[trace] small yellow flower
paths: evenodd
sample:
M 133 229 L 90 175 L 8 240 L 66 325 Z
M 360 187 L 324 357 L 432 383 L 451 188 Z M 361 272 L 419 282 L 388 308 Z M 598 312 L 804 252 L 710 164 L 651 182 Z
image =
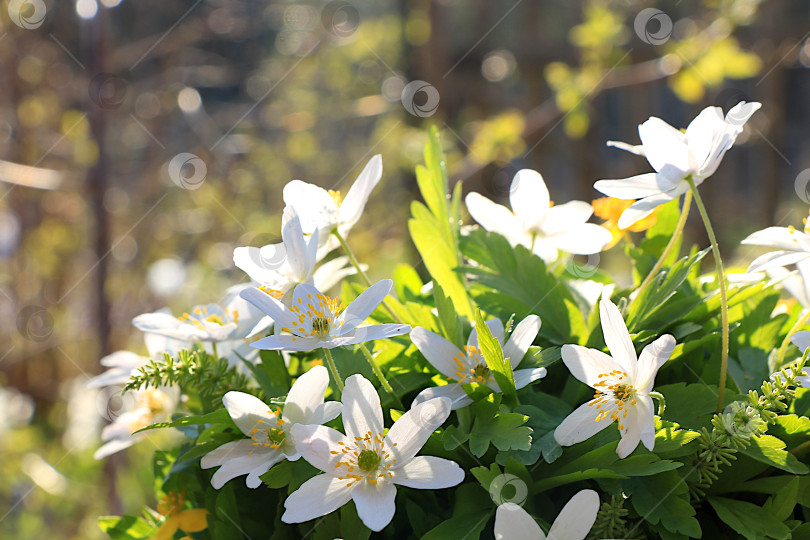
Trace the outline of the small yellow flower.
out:
M 185 492 L 180 493 L 170 492 L 161 500 L 158 506 L 158 512 L 166 517 L 166 520 L 151 540 L 170 540 L 179 529 L 185 533 L 191 533 L 203 531 L 207 528 L 207 517 L 208 511 L 204 509 L 185 509 Z
M 650 215 L 636 222 L 626 229 L 620 229 L 618 225 L 619 219 L 622 213 L 633 204 L 636 200 L 626 200 L 609 197 L 603 197 L 591 201 L 596 216 L 606 221 L 601 225 L 610 231 L 613 238 L 611 242 L 607 245 L 605 249 L 609 249 L 618 243 L 622 238 L 626 236 L 628 231 L 637 232 L 643 231 L 653 226 L 657 220 L 657 209 Z

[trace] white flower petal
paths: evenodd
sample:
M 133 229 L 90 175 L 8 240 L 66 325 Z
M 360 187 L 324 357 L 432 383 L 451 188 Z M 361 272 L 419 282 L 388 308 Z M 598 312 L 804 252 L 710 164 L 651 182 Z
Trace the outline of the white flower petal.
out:
M 442 489 L 452 487 L 459 484 L 464 480 L 465 472 L 456 462 L 438 457 L 428 456 L 416 456 L 409 462 L 395 471 L 392 481 L 396 484 L 419 489 Z
M 622 199 L 640 199 L 673 189 L 676 185 L 663 175 L 654 173 L 646 173 L 624 179 L 614 179 L 600 180 L 594 183 L 594 188 L 607 196 Z
M 595 522 L 600 505 L 599 496 L 595 491 L 587 489 L 579 492 L 573 496 L 560 512 L 550 528 L 548 536 L 548 540 L 584 540 Z
M 503 349 L 504 357 L 509 358 L 513 369 L 518 366 L 536 337 L 541 327 L 541 319 L 536 315 L 529 315 L 516 325 L 509 339 Z
M 323 263 L 316 269 L 312 275 L 312 281 L 316 288 L 321 291 L 328 291 L 339 283 L 346 277 L 355 274 L 356 270 L 351 266 L 346 266 L 349 262 L 348 256 L 340 256 Z
M 389 451 L 397 461 L 393 469 L 397 469 L 408 463 L 424 445 L 432 433 L 443 424 L 450 414 L 452 405 L 450 400 L 442 397 L 434 399 L 418 404 L 405 413 L 393 424 L 385 438 L 385 443 Z
M 269 407 L 255 396 L 241 392 L 235 391 L 229 391 L 223 397 L 223 403 L 233 421 L 245 435 L 251 436 L 251 431 L 256 428 L 262 429 L 266 429 L 267 424 L 275 423 L 278 419 L 271 411 Z
M 207 469 L 220 466 L 230 460 L 246 456 L 251 453 L 260 452 L 267 453 L 271 451 L 263 448 L 259 449 L 253 445 L 253 439 L 240 439 L 242 440 L 232 441 L 221 445 L 202 457 L 200 465 L 202 469 Z
M 748 102 L 742 101 L 736 105 L 726 114 L 725 121 L 730 123 L 732 122 L 736 125 L 741 126 L 747 122 L 753 114 L 761 108 L 762 104 L 758 102 Z
M 294 382 L 288 394 L 283 409 L 282 417 L 292 423 L 309 424 L 315 412 L 324 402 L 324 395 L 329 383 L 329 373 L 325 367 L 316 365 L 311 368 Z
M 687 145 L 685 135 L 659 118 L 651 117 L 638 128 L 644 150 L 645 156 L 654 169 L 674 182 L 683 178 L 698 165 L 690 158 L 691 154 Z
M 308 243 L 302 228 L 299 217 L 294 207 L 286 206 L 282 215 L 282 237 L 286 251 L 286 260 L 295 281 L 304 282 L 310 278 L 314 270 L 317 248 L 317 243 Z M 312 234 L 318 234 L 317 230 Z
M 485 322 L 493 336 L 500 344 L 503 344 L 505 336 L 505 330 L 502 321 L 496 317 Z M 477 331 L 473 324 L 473 328 L 468 338 L 467 345 L 478 348 L 479 346 Z
M 681 182 L 674 189 L 644 198 L 634 203 L 621 214 L 618 224 L 619 228 L 626 229 L 642 219 L 650 215 L 657 207 L 670 201 L 678 197 L 689 189 L 688 184 Z
M 107 442 L 97 449 L 94 454 L 94 460 L 101 460 L 130 447 L 138 441 L 134 438 L 130 438 L 128 439 L 114 439 Z
M 543 366 L 538 368 L 533 368 L 516 370 L 513 372 L 516 389 L 520 389 L 535 381 L 545 377 L 547 373 L 547 369 Z
M 263 350 L 298 351 L 307 351 L 314 350 L 321 347 L 325 343 L 314 337 L 300 337 L 292 335 L 281 335 L 277 334 L 255 341 L 250 344 L 252 348 Z
M 334 346 L 345 346 L 380 339 L 385 339 L 409 333 L 411 330 L 411 326 L 394 323 L 382 324 L 362 326 L 331 340 Z
M 329 475 L 338 476 L 336 465 L 343 455 L 341 451 L 343 447 L 351 442 L 346 436 L 334 429 L 324 425 L 307 425 L 297 424 L 292 426 L 290 433 L 297 452 L 311 465 L 325 472 Z
M 601 409 L 597 409 L 596 402 L 593 400 L 582 405 L 566 417 L 560 425 L 555 429 L 554 436 L 555 440 L 562 446 L 569 446 L 584 441 L 613 423 L 609 413 L 598 421 L 596 420 L 600 413 L 606 409 L 609 411 L 616 409 L 612 401 L 604 405 Z
M 361 216 L 370 194 L 381 178 L 383 168 L 381 155 L 378 154 L 372 157 L 355 181 L 347 193 L 339 209 L 339 220 L 344 231 L 345 231 L 357 222 Z
M 790 336 L 790 341 L 803 352 L 810 346 L 810 331 L 800 331 L 795 333 Z
M 339 508 L 351 500 L 352 496 L 352 489 L 347 486 L 348 482 L 326 474 L 313 477 L 305 482 L 284 501 L 285 511 L 281 519 L 284 523 L 299 523 L 308 521 L 330 513 Z
M 707 161 L 713 150 L 722 138 L 727 128 L 727 124 L 724 118 L 722 109 L 718 107 L 705 107 L 689 125 L 685 132 L 688 146 L 697 164 L 702 165 Z
M 258 469 L 262 469 L 260 474 L 264 474 L 273 465 L 284 458 L 279 450 L 273 450 L 268 452 L 256 452 L 251 455 L 246 455 L 235 457 L 224 462 L 211 478 L 212 487 L 216 489 L 221 489 L 225 483 L 236 477 L 253 473 Z M 246 485 L 251 488 L 256 488 L 261 484 L 261 480 L 254 475 L 255 480 L 246 479 Z
M 600 374 L 608 373 L 617 369 L 624 369 L 612 357 L 600 351 L 593 349 L 571 344 L 564 344 L 561 351 L 562 360 L 573 376 L 582 382 L 592 387 L 596 383 L 600 381 Z
M 637 155 L 644 156 L 644 150 L 643 145 L 632 145 L 619 141 L 614 141 L 610 140 L 606 142 L 606 146 L 610 147 L 614 147 Z
M 780 251 L 767 253 L 756 258 L 749 266 L 747 271 L 751 273 L 769 270 L 774 268 L 781 267 L 801 262 L 810 258 L 810 253 L 806 252 L 792 251 Z
M 770 227 L 754 232 L 743 240 L 740 244 L 749 245 L 757 245 L 777 248 L 783 250 L 793 251 L 810 252 L 810 235 L 800 231 L 786 227 Z
M 368 482 L 361 482 L 351 491 L 358 515 L 366 527 L 376 532 L 380 531 L 390 523 L 394 516 L 396 508 L 395 504 L 396 488 L 392 483 L 383 481 L 376 484 L 372 484 Z
M 282 327 L 293 327 L 292 322 L 295 320 L 292 313 L 279 301 L 273 297 L 255 287 L 251 287 L 241 291 L 240 296 L 247 301 L 253 304 Z
M 512 503 L 505 503 L 497 507 L 494 529 L 494 533 L 496 540 L 546 540 L 546 536 L 540 527 L 528 513 L 519 505 Z
M 285 274 L 286 268 L 287 251 L 283 243 L 265 245 L 261 248 L 255 247 L 236 247 L 233 252 L 233 261 L 235 266 L 245 272 L 255 282 L 275 288 L 279 288 L 280 284 L 288 281 Z
M 550 203 L 550 198 L 548 190 L 542 176 L 539 172 L 529 169 L 522 169 L 516 173 L 511 183 L 509 199 L 512 210 L 522 223 L 524 229 L 539 230 L 543 225 Z
M 294 180 L 285 185 L 282 195 L 285 205 L 294 207 L 298 214 L 304 233 L 312 233 L 315 229 L 320 229 L 320 244 L 324 243 L 329 239 L 331 230 L 338 225 L 339 210 L 332 196 L 321 187 L 298 180 Z
M 183 323 L 177 318 L 169 314 L 161 312 L 155 312 L 136 316 L 131 323 L 138 329 L 143 332 L 148 332 L 176 339 L 184 339 L 188 338 L 188 334 L 180 329 Z
M 645 347 L 639 356 L 637 367 L 637 374 L 634 383 L 636 390 L 645 394 L 649 393 L 652 389 L 656 375 L 661 366 L 668 360 L 672 353 L 676 344 L 675 338 L 668 334 L 660 337 Z
M 411 408 L 429 400 L 442 397 L 451 400 L 451 410 L 459 409 L 468 406 L 474 402 L 466 393 L 462 385 L 457 383 L 451 383 L 445 385 L 433 387 L 429 387 L 421 391 L 414 399 L 411 405 Z
M 560 250 L 571 254 L 588 255 L 601 252 L 612 239 L 612 234 L 605 228 L 596 224 L 585 223 L 572 226 L 564 232 L 550 236 L 546 239 Z
M 616 450 L 619 457 L 623 459 L 632 453 L 640 443 L 643 424 L 646 419 L 644 418 L 646 406 L 644 398 L 651 399 L 647 396 L 638 395 L 636 400 L 636 404 L 631 406 L 627 406 L 627 416 L 619 420 L 621 439 Z M 649 410 L 650 416 L 652 413 L 651 406 Z
M 342 396 L 343 410 L 342 415 L 346 436 L 352 439 L 356 437 L 363 437 L 370 433 L 372 437 L 383 432 L 383 416 L 378 393 L 372 384 L 361 375 L 356 374 L 347 378 Z
M 514 245 L 517 241 L 517 237 L 522 229 L 522 225 L 516 216 L 506 207 L 498 204 L 477 193 L 473 192 L 466 195 L 465 202 L 468 212 L 477 223 L 486 230 L 500 234 L 506 238 Z
M 390 291 L 394 281 L 388 279 L 384 279 L 379 281 L 365 290 L 352 302 L 346 308 L 340 315 L 336 321 L 339 329 L 339 335 L 345 334 L 357 327 L 364 322 L 383 301 Z
M 453 358 L 458 357 L 461 353 L 460 349 L 449 341 L 442 337 L 421 327 L 415 327 L 410 334 L 410 339 L 427 360 L 441 373 L 450 378 L 457 379 L 456 372 L 457 368 Z
M 621 366 L 631 379 L 635 381 L 637 362 L 637 358 L 635 350 L 624 320 L 618 308 L 608 299 L 602 299 L 599 304 L 601 324 L 603 331 L 604 339 L 614 361 Z
M 324 424 L 338 417 L 342 411 L 342 403 L 334 401 L 327 401 L 316 408 L 309 420 L 309 424 Z
M 593 208 L 590 204 L 583 201 L 571 201 L 566 203 L 553 206 L 548 211 L 542 230 L 543 234 L 550 236 L 563 233 L 569 230 L 570 228 L 579 226 L 586 222 L 593 214 Z

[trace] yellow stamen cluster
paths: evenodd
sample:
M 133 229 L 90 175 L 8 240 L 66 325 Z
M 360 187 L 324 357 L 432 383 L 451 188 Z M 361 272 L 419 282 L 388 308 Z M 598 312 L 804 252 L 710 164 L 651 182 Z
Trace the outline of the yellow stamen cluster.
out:
M 342 201 L 342 196 L 339 190 L 328 190 L 328 193 L 332 198 L 338 208 L 341 205 Z
M 207 308 L 203 306 L 197 306 L 192 310 L 192 314 L 186 312 L 179 316 L 178 320 L 191 324 L 200 329 L 205 330 L 204 322 L 209 322 L 217 324 L 221 326 L 231 322 L 238 323 L 239 315 L 237 310 L 231 311 L 226 310 L 224 318 L 218 314 L 213 313 L 209 314 Z
M 283 292 L 280 290 L 270 288 L 266 286 L 259 286 L 259 290 L 278 300 L 281 300 L 283 296 Z
M 808 223 L 808 218 L 806 217 L 802 219 L 802 221 L 804 225 L 804 231 L 806 234 L 810 234 L 810 226 Z
M 333 299 L 321 293 L 317 293 L 314 298 L 310 292 L 307 299 L 300 297 L 289 308 L 298 319 L 292 321 L 292 328 L 283 326 L 280 330 L 296 335 L 292 338 L 294 342 L 298 337 L 318 337 L 322 339 L 330 337 L 335 328 L 336 316 L 344 309 L 338 298 Z
M 624 429 L 623 421 L 627 418 L 628 406 L 636 406 L 636 389 L 630 384 L 628 375 L 623 370 L 614 370 L 610 372 L 597 375 L 599 380 L 593 385 L 597 390 L 589 406 L 595 405 L 600 412 L 594 420 L 598 422 L 610 416 L 611 421 L 618 421 L 620 430 Z
M 254 427 L 249 433 L 252 440 L 252 446 L 266 448 L 277 449 L 284 445 L 287 440 L 287 432 L 284 426 L 285 421 L 281 418 L 282 412 L 281 407 L 277 407 L 275 411 L 268 409 L 268 413 L 274 416 L 276 419 L 272 424 L 268 424 L 261 419 L 256 419 L 257 427 Z M 251 451 L 248 455 L 252 455 Z
M 169 492 L 162 498 L 157 507 L 158 511 L 161 515 L 169 517 L 184 509 L 185 505 L 185 491 L 181 492 Z
M 456 367 L 455 375 L 458 381 L 462 383 L 473 383 L 486 384 L 492 381 L 492 375 L 480 350 L 474 346 L 466 345 L 464 351 L 457 356 L 453 357 Z
M 350 443 L 339 442 L 340 450 L 331 450 L 331 454 L 340 456 L 339 460 L 335 465 L 335 469 L 343 469 L 342 474 L 337 479 L 349 481 L 347 488 L 366 479 L 373 486 L 381 480 L 393 478 L 393 474 L 389 469 L 397 462 L 385 448 L 382 433 L 373 434 L 369 431 L 362 437 L 358 436 Z

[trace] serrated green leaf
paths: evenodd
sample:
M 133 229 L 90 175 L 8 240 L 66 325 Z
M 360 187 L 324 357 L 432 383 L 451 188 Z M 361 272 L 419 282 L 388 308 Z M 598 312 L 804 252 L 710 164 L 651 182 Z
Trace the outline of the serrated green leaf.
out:
M 807 466 L 797 460 L 795 456 L 784 450 L 786 445 L 783 441 L 775 437 L 768 435 L 764 435 L 759 437 L 752 437 L 750 445 L 740 450 L 740 452 L 756 460 L 769 465 L 794 474 L 806 474 L 809 472 Z
M 503 350 L 500 344 L 492 334 L 489 328 L 485 323 L 480 310 L 476 310 L 476 328 L 478 336 L 478 344 L 486 363 L 502 392 L 507 402 L 513 407 L 517 405 L 517 398 L 513 371 L 510 364 L 503 356 Z
M 633 506 L 640 516 L 654 526 L 659 524 L 671 532 L 683 534 L 693 538 L 701 538 L 701 527 L 695 516 L 696 512 L 689 500 L 688 488 L 684 480 L 674 471 L 670 470 L 653 476 L 641 476 L 632 478 L 623 482 L 625 489 L 630 495 L 630 500 Z
M 764 538 L 787 538 L 790 534 L 790 529 L 762 508 L 748 502 L 721 497 L 709 497 L 708 501 L 717 513 L 719 518 L 737 532 L 749 540 L 758 540 Z

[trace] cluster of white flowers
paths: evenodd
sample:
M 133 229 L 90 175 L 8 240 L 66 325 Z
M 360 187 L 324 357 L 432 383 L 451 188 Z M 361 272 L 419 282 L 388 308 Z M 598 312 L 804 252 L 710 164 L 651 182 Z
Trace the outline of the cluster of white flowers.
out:
M 324 473 L 305 482 L 285 500 L 283 522 L 300 523 L 328 514 L 353 499 L 361 521 L 377 532 L 394 518 L 396 485 L 426 489 L 448 488 L 463 482 L 464 472 L 454 461 L 415 455 L 452 412 L 474 402 L 463 385 L 474 382 L 502 392 L 479 346 L 477 329 L 473 328 L 464 350 L 428 329 L 395 323 L 370 325 L 365 322 L 389 295 L 393 281 L 384 279 L 370 286 L 346 307 L 324 293 L 355 271 L 344 256 L 321 261 L 342 243 L 362 213 L 369 195 L 382 176 L 382 158 L 373 156 L 345 197 L 297 179 L 284 186 L 281 243 L 258 247 L 237 247 L 232 260 L 253 282 L 232 288 L 224 305 L 198 306 L 178 317 L 162 311 L 136 317 L 133 324 L 145 334 L 151 358 L 197 344 L 221 357 L 254 359 L 256 349 L 292 352 L 332 348 L 409 334 L 414 345 L 448 383 L 423 389 L 403 415 L 386 431 L 378 393 L 370 382 L 357 373 L 347 378 L 341 402 L 324 401 L 331 375 L 322 365 L 313 367 L 294 382 L 282 406 L 275 408 L 248 394 L 231 390 L 222 403 L 245 438 L 222 445 L 202 458 L 202 468 L 218 468 L 210 481 L 216 490 L 235 477 L 245 475 L 248 488 L 261 486 L 260 476 L 281 460 L 304 459 Z M 609 353 L 572 344 L 562 346 L 562 360 L 573 376 L 595 390 L 594 398 L 580 406 L 557 427 L 553 436 L 562 447 L 579 443 L 617 421 L 621 437 L 616 450 L 621 459 L 631 454 L 640 443 L 653 450 L 655 414 L 651 396 L 657 371 L 669 359 L 676 345 L 673 337 L 665 334 L 646 346 L 638 356 L 620 311 L 610 300 L 611 288 L 604 288 L 598 305 L 604 338 Z M 614 198 L 641 199 L 624 210 L 618 227 L 628 227 L 712 175 L 758 105 L 741 103 L 724 117 L 717 107 L 704 109 L 683 133 L 654 117 L 639 126 L 642 145 L 610 144 L 646 157 L 655 171 L 622 180 L 600 180 L 594 188 Z M 472 192 L 465 200 L 470 214 L 483 228 L 503 235 L 513 246 L 522 245 L 551 265 L 565 252 L 584 255 L 601 252 L 612 241 L 609 230 L 588 222 L 594 208 L 580 200 L 554 206 L 541 174 L 525 169 L 515 175 L 510 193 L 511 210 Z M 104 430 L 107 443 L 96 454 L 101 458 L 132 444 L 131 432 L 170 415 L 179 398 L 168 389 L 153 389 L 138 395 L 137 405 Z M 531 314 L 517 324 L 507 340 L 503 321 L 493 318 L 486 323 L 512 369 L 517 390 L 547 375 L 544 367 L 517 369 L 541 329 L 540 317 Z M 750 236 L 744 243 L 777 247 L 779 251 L 757 258 L 750 271 L 781 269 L 788 264 L 810 264 L 810 235 L 787 228 L 770 228 Z M 584 490 L 573 497 L 552 526 L 548 538 L 584 539 L 595 519 L 600 500 L 594 491 Z M 508 503 L 497 508 L 495 538 L 545 538 L 538 525 L 521 507 Z M 122 384 L 149 359 L 120 351 L 101 361 L 110 370 L 93 380 L 95 386 Z M 324 425 L 341 415 L 345 434 Z

